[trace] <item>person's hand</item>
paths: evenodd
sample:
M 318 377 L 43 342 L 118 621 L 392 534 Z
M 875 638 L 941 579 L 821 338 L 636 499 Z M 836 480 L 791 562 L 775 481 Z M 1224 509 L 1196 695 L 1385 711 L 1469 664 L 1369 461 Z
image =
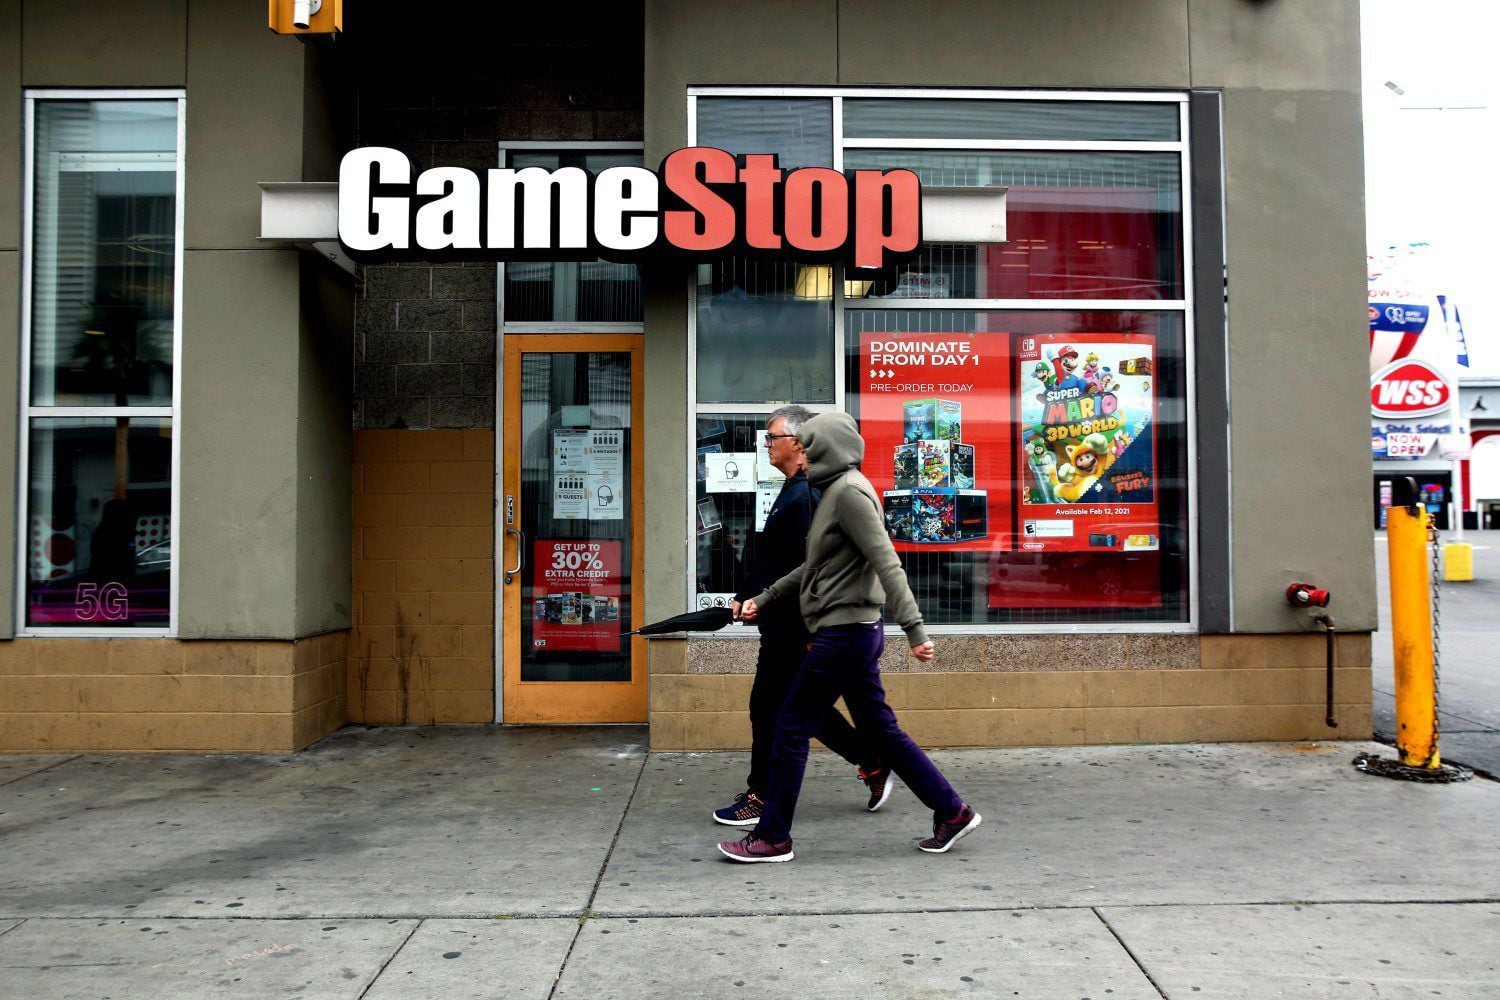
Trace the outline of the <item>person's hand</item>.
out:
M 924 663 L 932 661 L 935 655 L 935 650 L 934 645 L 930 640 L 917 646 L 911 647 L 911 654 L 917 660 Z
M 741 621 L 751 622 L 755 620 L 758 613 L 758 608 L 754 599 L 746 601 L 739 605 L 739 617 Z
M 732 617 L 737 620 L 740 618 L 742 602 L 736 600 L 732 600 L 731 605 Z

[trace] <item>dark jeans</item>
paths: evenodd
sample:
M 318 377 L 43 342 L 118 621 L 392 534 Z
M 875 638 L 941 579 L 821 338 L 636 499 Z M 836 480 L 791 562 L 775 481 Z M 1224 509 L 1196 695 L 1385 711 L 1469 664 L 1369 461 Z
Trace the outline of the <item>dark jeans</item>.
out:
M 816 735 L 831 706 L 842 695 L 860 733 L 874 744 L 883 765 L 891 768 L 923 803 L 944 819 L 957 815 L 964 803 L 922 750 L 900 729 L 895 714 L 886 703 L 877 664 L 884 645 L 883 626 L 855 624 L 820 629 L 814 637 L 778 719 L 764 809 L 756 831 L 758 836 L 776 843 L 788 839 L 805 770 L 810 738 Z
M 749 707 L 752 730 L 751 765 L 747 783 L 747 789 L 763 796 L 767 783 L 777 720 L 806 652 L 806 645 L 812 637 L 798 628 L 784 632 L 762 633 Z M 830 705 L 822 724 L 814 735 L 819 741 L 849 762 L 870 772 L 878 767 L 878 755 L 841 713 Z

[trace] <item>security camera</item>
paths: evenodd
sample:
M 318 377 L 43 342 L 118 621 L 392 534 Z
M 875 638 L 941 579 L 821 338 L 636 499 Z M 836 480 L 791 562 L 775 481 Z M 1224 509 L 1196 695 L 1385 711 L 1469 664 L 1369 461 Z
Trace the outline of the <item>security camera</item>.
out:
M 298 29 L 307 30 L 310 26 L 311 17 L 319 13 L 322 7 L 322 0 L 294 0 L 293 7 L 293 26 Z

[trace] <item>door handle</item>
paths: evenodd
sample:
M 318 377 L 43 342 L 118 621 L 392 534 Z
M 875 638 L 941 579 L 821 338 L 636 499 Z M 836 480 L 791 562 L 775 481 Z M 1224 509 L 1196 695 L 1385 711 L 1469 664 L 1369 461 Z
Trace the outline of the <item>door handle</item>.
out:
M 506 528 L 506 533 L 515 535 L 517 539 L 515 566 L 506 570 L 505 575 L 505 584 L 510 584 L 513 577 L 519 574 L 522 570 L 524 562 L 524 555 L 525 535 L 521 530 L 514 528 Z

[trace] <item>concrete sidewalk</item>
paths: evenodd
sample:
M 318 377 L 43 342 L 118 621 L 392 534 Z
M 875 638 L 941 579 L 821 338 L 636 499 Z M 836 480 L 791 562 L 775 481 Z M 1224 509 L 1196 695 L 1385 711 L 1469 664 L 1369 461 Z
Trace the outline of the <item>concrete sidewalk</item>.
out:
M 931 818 L 903 787 L 879 815 L 863 813 L 863 787 L 828 755 L 815 756 L 796 826 L 797 861 L 783 866 L 734 866 L 719 859 L 713 843 L 736 833 L 709 821 L 709 811 L 741 787 L 745 754 L 645 754 L 643 729 L 392 728 L 347 730 L 294 757 L 0 757 L 0 995 L 32 998 L 309 997 L 1040 997 L 1044 998 L 1493 997 L 1500 993 L 1500 784 L 1421 787 L 1364 776 L 1348 765 L 1363 744 L 1171 746 L 937 752 L 934 757 L 985 818 L 984 827 L 945 857 L 915 851 Z

